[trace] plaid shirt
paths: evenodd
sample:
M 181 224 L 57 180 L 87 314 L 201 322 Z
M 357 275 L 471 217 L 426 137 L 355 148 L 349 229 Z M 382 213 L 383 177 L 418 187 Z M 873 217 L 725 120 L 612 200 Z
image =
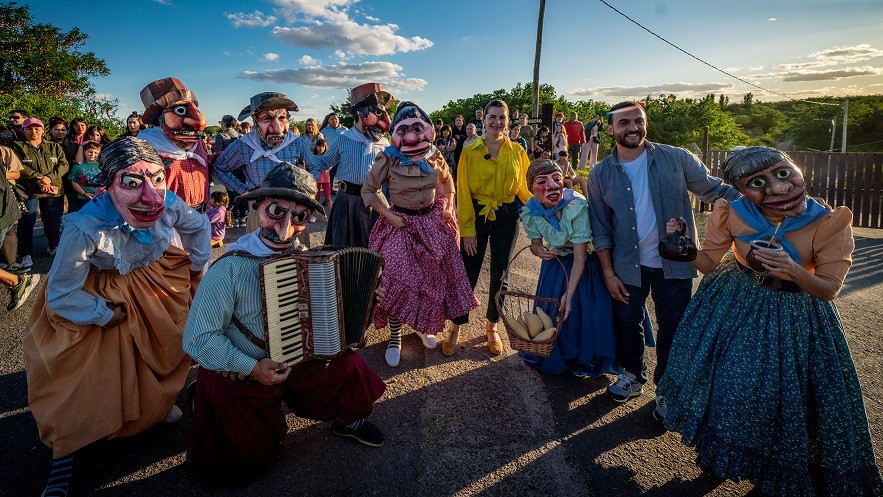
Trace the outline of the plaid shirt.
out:
M 167 184 L 169 189 L 191 206 L 203 205 L 210 196 L 210 183 L 208 167 L 193 158 L 184 160 L 174 160 L 167 157 L 163 157 L 167 172 Z M 199 154 L 208 165 L 208 160 L 206 151 L 202 143 L 198 141 L 195 153 Z
M 258 186 L 264 178 L 277 164 L 272 159 L 265 157 L 259 157 L 255 161 L 251 161 L 254 150 L 240 138 L 229 145 L 224 150 L 213 162 L 213 170 L 217 179 L 229 190 L 242 194 Z M 295 139 L 291 144 L 276 153 L 276 157 L 281 161 L 296 164 L 299 159 L 303 159 L 312 155 L 305 141 L 300 139 Z M 231 172 L 244 167 L 246 183 L 241 181 Z M 261 142 L 265 149 L 269 150 L 265 143 Z

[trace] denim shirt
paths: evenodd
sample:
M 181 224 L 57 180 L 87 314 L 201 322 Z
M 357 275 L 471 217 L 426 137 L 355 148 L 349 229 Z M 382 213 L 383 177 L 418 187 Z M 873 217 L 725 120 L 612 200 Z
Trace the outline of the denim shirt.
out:
M 611 257 L 616 275 L 627 285 L 641 286 L 640 256 L 635 209 L 630 180 L 619 162 L 615 150 L 602 161 L 591 169 L 588 182 L 591 225 L 595 250 L 612 249 Z M 738 191 L 718 178 L 709 175 L 709 171 L 697 157 L 685 149 L 646 141 L 649 189 L 657 221 L 657 228 L 660 240 L 665 236 L 665 225 L 669 219 L 683 217 L 687 222 L 689 234 L 696 240 L 696 229 L 688 191 L 692 192 L 705 202 L 712 203 L 719 198 L 734 200 L 740 197 Z M 693 278 L 698 275 L 691 263 L 663 260 L 664 277 L 676 279 Z

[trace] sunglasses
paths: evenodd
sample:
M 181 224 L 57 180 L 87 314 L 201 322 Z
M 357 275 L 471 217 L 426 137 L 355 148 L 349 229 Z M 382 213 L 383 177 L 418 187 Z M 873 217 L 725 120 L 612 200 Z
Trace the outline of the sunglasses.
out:
M 309 208 L 301 210 L 287 209 L 275 202 L 270 202 L 265 209 L 266 214 L 273 219 L 280 220 L 284 218 L 291 211 L 291 220 L 292 224 L 299 225 L 305 224 L 311 215 L 311 211 Z
M 11 115 L 6 118 L 9 120 L 19 120 L 23 119 L 23 116 L 17 115 Z

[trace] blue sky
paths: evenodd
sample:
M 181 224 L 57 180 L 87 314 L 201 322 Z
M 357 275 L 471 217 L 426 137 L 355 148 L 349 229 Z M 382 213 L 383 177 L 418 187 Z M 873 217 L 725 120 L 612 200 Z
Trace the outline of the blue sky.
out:
M 379 81 L 399 100 L 413 100 L 429 112 L 440 109 L 448 101 L 532 81 L 538 0 L 478 1 L 308 0 L 214 1 L 192 0 L 103 1 L 80 4 L 68 1 L 32 0 L 18 3 L 28 5 L 35 20 L 68 29 L 78 27 L 90 36 L 84 48 L 106 61 L 111 76 L 93 80 L 98 94 L 119 100 L 121 118 L 134 110 L 143 111 L 138 92 L 151 81 L 170 76 L 180 78 L 196 95 L 210 125 L 224 114 L 237 115 L 254 93 L 281 90 L 301 106 L 295 120 L 325 116 L 331 103 L 339 104 L 348 95 L 348 88 L 364 82 Z M 792 98 L 883 93 L 883 7 L 882 1 L 752 0 L 720 1 L 680 0 L 606 0 L 612 6 L 684 50 L 740 78 Z M 610 103 L 662 93 L 690 97 L 724 93 L 737 102 L 749 91 L 764 102 L 786 98 L 746 85 L 691 58 L 633 24 L 599 0 L 547 0 L 540 79 L 572 101 L 591 99 Z

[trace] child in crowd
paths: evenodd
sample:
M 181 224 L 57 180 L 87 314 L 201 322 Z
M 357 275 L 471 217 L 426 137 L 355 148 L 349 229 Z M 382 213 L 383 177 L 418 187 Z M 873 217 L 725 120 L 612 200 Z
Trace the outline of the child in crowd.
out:
M 75 200 L 68 208 L 68 212 L 77 212 L 96 195 L 97 189 L 102 186 L 99 180 L 100 171 L 98 160 L 102 147 L 98 141 L 87 141 L 82 144 L 84 162 L 74 165 L 70 171 L 69 176 L 69 180 L 73 189 L 77 194 Z
M 534 195 L 522 209 L 520 216 L 526 233 L 531 242 L 530 251 L 542 260 L 536 292 L 537 296 L 561 299 L 560 307 L 549 314 L 554 323 L 559 313 L 563 313 L 563 322 L 549 357 L 544 358 L 521 352 L 523 360 L 546 374 L 558 374 L 568 371 L 581 378 L 599 376 L 607 372 L 613 364 L 615 356 L 615 343 L 612 319 L 612 301 L 604 282 L 599 262 L 591 247 L 588 204 L 583 196 L 563 187 L 563 171 L 558 164 L 546 159 L 539 159 L 531 163 L 527 173 L 527 183 Z
M 539 130 L 537 135 L 533 142 L 532 147 L 533 155 L 534 159 L 547 159 L 551 157 L 550 153 L 552 149 L 552 139 L 549 128 L 546 126 L 542 126 Z
M 331 196 L 331 180 L 329 170 L 323 170 L 320 175 L 317 182 L 317 199 L 323 206 L 328 213 L 329 213 L 332 205 Z M 328 149 L 328 144 L 324 138 L 317 139 L 312 151 L 317 156 L 323 155 Z M 316 220 L 315 216 L 311 216 L 310 222 L 315 222 Z
M 580 188 L 579 192 L 584 195 L 587 190 L 587 184 L 586 179 L 576 174 L 572 166 L 569 162 L 568 156 L 568 152 L 563 150 L 558 152 L 558 165 L 562 170 L 564 177 L 564 186 L 570 189 L 574 189 L 574 181 Z
M 436 334 L 444 329 L 446 318 L 454 323 L 453 332 L 468 321 L 469 311 L 478 305 L 471 288 L 459 250 L 459 230 L 454 213 L 454 182 L 441 151 L 434 145 L 435 131 L 428 115 L 412 102 L 401 102 L 391 124 L 391 145 L 378 155 L 362 187 L 361 194 L 365 204 L 381 214 L 370 235 L 369 248 L 380 253 L 385 261 L 381 285 L 388 291 L 374 309 L 374 326 L 380 329 L 389 322 L 390 338 L 385 358 L 391 368 L 399 365 L 401 342 L 401 323 L 407 324 L 415 330 L 426 348 L 431 349 L 437 346 Z M 394 205 L 389 206 L 382 191 L 385 184 Z M 443 345 L 445 355 L 454 354 L 455 345 L 446 353 Z
M 208 203 L 210 208 L 206 211 L 211 227 L 211 247 L 223 247 L 223 241 L 225 237 L 227 212 L 227 207 L 229 200 L 228 194 L 224 192 L 216 191 L 212 193 Z

